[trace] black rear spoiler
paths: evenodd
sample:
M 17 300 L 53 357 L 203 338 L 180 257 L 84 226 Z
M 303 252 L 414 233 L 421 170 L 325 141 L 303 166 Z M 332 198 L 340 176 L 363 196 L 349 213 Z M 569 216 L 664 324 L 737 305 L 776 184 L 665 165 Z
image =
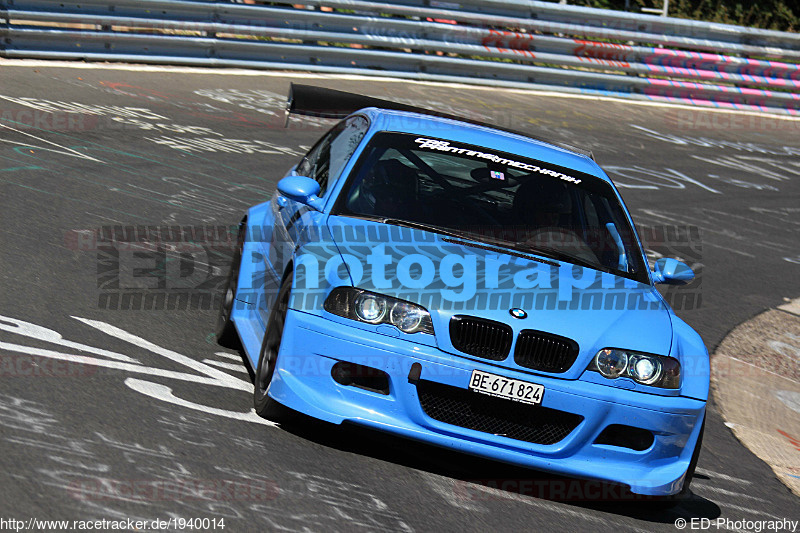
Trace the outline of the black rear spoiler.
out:
M 439 112 L 433 110 L 348 92 L 320 87 L 291 83 L 286 106 L 286 126 L 291 114 L 337 119 L 344 118 L 358 110 L 369 107 L 373 107 L 390 110 L 411 112 L 459 121 L 519 135 L 542 142 L 548 143 L 581 155 L 587 156 L 594 161 L 592 152 L 560 142 L 538 138 L 526 133 L 509 129 L 463 117 Z

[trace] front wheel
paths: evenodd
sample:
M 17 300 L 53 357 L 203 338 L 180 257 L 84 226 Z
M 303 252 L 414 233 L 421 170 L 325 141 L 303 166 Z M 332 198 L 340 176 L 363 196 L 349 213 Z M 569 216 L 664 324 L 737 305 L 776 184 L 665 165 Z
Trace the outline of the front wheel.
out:
M 270 314 L 266 328 L 255 374 L 254 387 L 254 407 L 257 414 L 262 417 L 274 421 L 286 421 L 289 417 L 289 410 L 268 395 L 272 383 L 284 330 L 292 284 L 292 278 L 290 274 L 282 284 Z

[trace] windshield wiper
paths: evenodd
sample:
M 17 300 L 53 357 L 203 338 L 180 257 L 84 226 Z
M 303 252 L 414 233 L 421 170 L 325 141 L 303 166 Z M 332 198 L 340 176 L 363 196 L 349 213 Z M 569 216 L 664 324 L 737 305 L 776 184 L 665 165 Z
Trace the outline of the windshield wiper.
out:
M 387 218 L 371 215 L 348 215 L 352 217 L 394 225 L 429 231 L 455 238 L 473 241 L 533 255 L 538 255 L 546 258 L 573 263 L 586 267 L 604 271 L 603 266 L 594 264 L 572 255 L 556 249 L 544 246 L 531 247 L 523 245 L 523 242 L 513 242 L 492 238 L 485 235 L 469 232 L 460 232 L 434 225 L 394 218 Z
M 525 250 L 532 253 L 538 253 L 557 259 L 596 269 L 599 265 L 593 264 L 586 260 L 558 249 L 546 246 L 536 245 L 538 246 L 527 246 L 523 245 L 524 241 L 515 243 L 519 250 Z
M 409 227 L 410 228 L 423 230 L 458 238 L 470 238 L 462 232 L 457 232 L 438 226 L 401 219 L 391 218 L 376 218 L 375 219 L 387 224 Z
M 478 243 L 484 243 L 514 251 L 538 255 L 549 259 L 562 260 L 566 259 L 572 262 L 576 262 L 577 258 L 550 248 L 536 249 L 500 239 L 492 238 L 481 234 L 470 232 L 459 232 L 437 226 L 400 219 L 385 218 L 380 221 L 385 223 L 404 226 L 418 229 L 430 231 L 456 238 L 474 241 Z M 588 264 L 584 266 L 592 266 Z
M 579 257 L 557 249 L 545 246 L 538 246 L 534 247 L 528 246 L 521 246 L 515 249 L 528 251 L 530 253 L 536 253 L 581 266 L 604 272 L 615 274 L 614 270 L 598 263 L 593 263 Z M 516 245 L 523 244 L 520 242 L 516 243 Z
M 396 218 L 390 218 L 374 215 L 352 214 L 346 214 L 347 217 L 371 221 L 423 230 L 458 238 L 469 238 L 462 232 L 457 232 L 438 226 Z

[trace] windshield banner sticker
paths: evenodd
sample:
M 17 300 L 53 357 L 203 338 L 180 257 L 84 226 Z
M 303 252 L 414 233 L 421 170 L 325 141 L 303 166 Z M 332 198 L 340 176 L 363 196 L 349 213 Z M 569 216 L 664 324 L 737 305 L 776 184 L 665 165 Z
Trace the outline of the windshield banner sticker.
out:
M 419 144 L 419 147 L 429 149 L 457 154 L 463 154 L 469 157 L 473 157 L 488 160 L 498 164 L 532 172 L 536 172 L 563 180 L 578 185 L 582 180 L 565 174 L 551 170 L 509 159 L 493 154 L 478 151 L 467 148 L 460 148 L 450 145 L 450 141 L 446 141 L 424 138 L 418 138 L 414 141 Z

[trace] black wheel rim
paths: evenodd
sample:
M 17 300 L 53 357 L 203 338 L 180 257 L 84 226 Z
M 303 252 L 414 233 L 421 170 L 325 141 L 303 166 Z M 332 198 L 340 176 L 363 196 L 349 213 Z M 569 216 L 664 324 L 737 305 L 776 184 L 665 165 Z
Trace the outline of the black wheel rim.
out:
M 235 296 L 238 282 L 238 268 L 232 267 L 231 277 L 224 295 L 222 309 L 221 317 L 224 321 L 228 320 L 232 311 Z

